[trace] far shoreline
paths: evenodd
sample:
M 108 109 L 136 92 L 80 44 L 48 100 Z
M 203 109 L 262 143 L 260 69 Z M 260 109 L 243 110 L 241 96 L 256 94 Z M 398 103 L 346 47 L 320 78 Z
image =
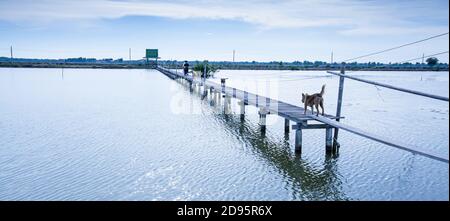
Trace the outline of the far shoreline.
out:
M 60 69 L 64 68 L 69 69 L 155 69 L 156 65 L 134 64 L 84 64 L 80 63 L 68 64 L 32 63 L 23 63 L 21 62 L 17 63 L 4 62 L 0 62 L 0 68 L 39 68 Z M 240 65 L 226 66 L 218 65 L 218 70 L 266 70 L 289 71 L 320 71 L 341 70 L 336 67 L 316 67 L 288 66 L 290 65 L 282 66 L 275 66 L 267 67 L 247 65 Z M 447 72 L 450 70 L 448 68 L 438 67 L 416 68 L 418 67 L 411 68 L 407 67 L 393 67 L 361 68 L 349 66 L 344 70 L 353 71 L 398 71 L 415 72 L 419 71 L 430 72 Z M 168 66 L 168 68 L 174 68 L 172 67 Z

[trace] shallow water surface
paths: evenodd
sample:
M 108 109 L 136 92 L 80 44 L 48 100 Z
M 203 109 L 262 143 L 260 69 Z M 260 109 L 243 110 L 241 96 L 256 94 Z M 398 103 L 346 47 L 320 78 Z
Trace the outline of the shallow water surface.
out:
M 15 69 L 1 68 L 0 73 L 0 200 L 449 200 L 449 168 L 447 164 L 421 157 L 344 132 L 340 132 L 341 147 L 338 156 L 326 156 L 324 130 L 304 131 L 303 153 L 300 157 L 293 152 L 294 132 L 284 135 L 282 118 L 270 115 L 266 134 L 259 131 L 257 110 L 249 106 L 245 120 L 241 121 L 238 115 L 223 115 L 210 96 L 204 97 L 154 70 L 46 69 Z M 432 100 L 346 80 L 343 107 L 344 123 L 359 127 L 368 131 L 416 145 L 422 150 L 448 159 L 449 113 L 448 102 Z M 323 72 L 303 71 L 220 71 L 215 78 L 226 77 L 228 85 L 244 88 L 300 106 L 301 92 L 315 93 L 319 91 L 322 84 L 326 84 L 325 111 L 331 114 L 335 113 L 338 82 L 338 78 L 328 76 Z M 354 72 L 349 74 L 448 97 L 448 72 Z M 235 99 L 231 111 L 239 113 Z

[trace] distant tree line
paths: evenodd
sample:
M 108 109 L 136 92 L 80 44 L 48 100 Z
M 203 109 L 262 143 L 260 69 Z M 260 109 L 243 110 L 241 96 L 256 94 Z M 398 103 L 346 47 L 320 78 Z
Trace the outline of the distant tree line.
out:
M 23 58 L 13 58 L 11 61 L 11 58 L 7 57 L 0 57 L 0 62 L 7 62 L 38 63 L 81 63 L 94 64 L 98 63 L 125 64 L 132 64 L 143 63 L 143 61 L 142 60 L 138 60 L 126 61 L 125 60 L 121 58 L 117 59 L 107 58 L 101 59 L 91 58 L 79 57 L 75 58 L 55 59 L 45 59 Z
M 340 69 L 342 65 L 339 63 L 330 63 L 322 61 L 296 61 L 292 62 L 276 61 L 265 62 L 251 61 L 238 62 L 222 61 L 210 61 L 207 63 L 208 73 L 213 72 L 218 69 L 232 69 L 255 70 L 319 70 Z M 448 70 L 448 63 L 440 63 L 438 59 L 433 57 L 431 57 L 426 59 L 426 63 L 415 62 L 393 63 L 367 62 L 363 63 L 353 62 L 345 64 L 345 68 L 351 70 Z M 78 57 L 79 58 L 53 59 L 41 59 L 15 58 L 11 59 L 7 57 L 0 57 L 0 63 L 28 63 L 51 64 L 106 64 L 129 65 L 145 66 L 146 65 L 154 65 L 155 60 L 148 63 L 144 59 L 136 60 L 125 60 L 121 58 L 117 59 L 108 58 L 102 59 Z M 182 68 L 183 61 L 171 60 L 160 60 L 157 64 L 170 68 Z M 204 61 L 188 61 L 191 68 L 203 69 L 202 65 Z
M 209 61 L 208 65 L 218 69 L 243 69 L 266 70 L 319 70 L 340 69 L 343 65 L 340 63 L 329 63 L 321 61 L 298 61 L 290 62 L 276 61 L 264 62 L 250 61 L 240 62 L 218 61 Z M 438 58 L 427 58 L 426 63 L 414 62 L 392 63 L 368 62 L 363 63 L 353 62 L 345 64 L 345 68 L 351 70 L 448 70 L 448 64 L 439 62 Z M 169 68 L 181 68 L 183 62 L 174 60 L 166 60 L 164 61 L 160 61 L 159 64 Z M 203 64 L 203 61 L 189 61 L 192 68 Z

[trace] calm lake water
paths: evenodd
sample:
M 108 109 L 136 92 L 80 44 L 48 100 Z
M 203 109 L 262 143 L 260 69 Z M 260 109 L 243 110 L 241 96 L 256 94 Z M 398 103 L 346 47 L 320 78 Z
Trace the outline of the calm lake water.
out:
M 269 115 L 266 135 L 260 133 L 256 109 L 249 108 L 245 121 L 241 122 L 238 115 L 223 115 L 217 106 L 211 105 L 210 97 L 203 98 L 155 70 L 107 70 L 85 69 L 19 69 L 0 68 L 0 200 L 449 200 L 449 168 L 447 164 L 411 154 L 346 132 L 340 131 L 341 148 L 337 157 L 325 155 L 325 134 L 323 130 L 304 131 L 303 151 L 301 156 L 294 154 L 294 131 L 286 137 L 283 130 L 284 119 Z M 449 102 L 438 101 L 346 80 L 343 107 L 344 123 L 381 135 L 416 145 L 418 149 L 448 159 L 449 153 Z M 335 114 L 338 83 L 338 77 L 332 77 L 321 71 L 221 71 L 215 76 L 228 78 L 227 84 L 253 91 L 294 104 L 300 105 L 301 92 L 315 93 L 319 91 L 322 84 L 326 84 L 325 112 Z M 347 74 L 449 97 L 449 72 L 353 72 Z M 235 99 L 231 110 L 239 114 Z

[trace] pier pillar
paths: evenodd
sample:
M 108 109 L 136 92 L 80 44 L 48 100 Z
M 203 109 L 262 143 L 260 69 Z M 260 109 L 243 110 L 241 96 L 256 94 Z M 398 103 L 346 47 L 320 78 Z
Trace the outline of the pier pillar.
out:
M 224 111 L 226 115 L 231 114 L 231 97 L 227 95 L 226 94 L 224 101 Z
M 301 153 L 302 151 L 302 123 L 298 121 L 295 133 L 295 152 L 297 153 Z
M 337 104 L 336 117 L 336 121 L 340 122 L 341 112 L 342 103 L 344 88 L 344 79 L 346 79 L 342 76 L 340 76 L 339 81 L 339 87 Z M 333 149 L 338 149 L 340 145 L 339 146 L 338 140 L 338 136 L 339 128 L 335 128 L 334 133 L 334 138 Z M 345 63 L 343 62 L 341 67 L 341 71 L 340 71 L 342 75 L 345 75 Z
M 208 90 L 206 85 L 204 83 L 203 85 L 203 95 L 206 96 L 207 96 L 207 92 Z
M 256 101 L 256 107 L 259 107 L 259 98 L 258 94 L 256 94 L 256 98 L 255 103 Z
M 223 93 L 225 93 L 225 88 L 226 84 L 225 86 L 226 80 L 226 78 L 221 78 L 221 88 L 222 86 L 221 91 Z
M 244 120 L 245 116 L 245 102 L 243 101 L 239 101 L 240 109 L 240 119 L 243 120 Z
M 247 104 L 248 104 L 248 92 L 246 91 L 244 91 L 244 103 Z
M 290 131 L 290 127 L 289 129 L 290 126 L 290 122 L 289 119 L 287 119 L 285 118 L 284 128 L 284 132 L 287 133 L 291 132 Z
M 222 112 L 221 95 L 221 93 L 215 89 L 214 88 L 213 94 L 215 102 L 215 106 L 214 109 L 216 110 L 214 110 L 217 114 L 221 114 Z
M 191 92 L 195 91 L 194 90 L 194 86 L 192 82 L 189 82 L 190 93 Z
M 326 152 L 332 152 L 333 148 L 332 130 L 332 128 L 331 127 L 324 129 L 326 130 L 326 134 L 325 136 L 326 140 L 325 144 L 326 142 Z
M 197 93 L 200 95 L 204 94 L 201 92 L 203 92 L 201 84 L 198 84 Z
M 259 115 L 260 123 L 259 123 L 261 128 L 261 132 L 263 132 L 263 134 L 266 130 L 266 117 L 268 113 L 268 112 L 265 108 L 261 107 L 263 108 L 260 108 Z

